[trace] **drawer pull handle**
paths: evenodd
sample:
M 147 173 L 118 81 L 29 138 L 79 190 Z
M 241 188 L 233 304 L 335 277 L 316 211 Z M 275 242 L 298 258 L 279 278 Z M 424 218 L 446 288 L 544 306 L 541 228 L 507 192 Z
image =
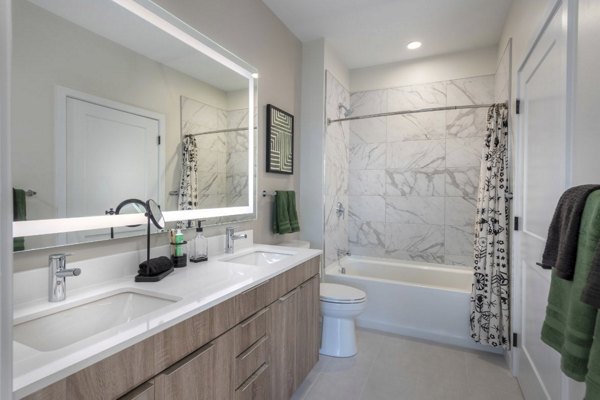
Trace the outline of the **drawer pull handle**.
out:
M 265 363 L 246 381 L 247 382 L 242 384 L 238 390 L 241 392 L 243 392 L 251 386 L 264 371 L 268 368 L 268 364 L 266 363 Z
M 241 360 L 243 360 L 261 345 L 267 340 L 268 336 L 265 335 L 250 347 L 241 354 L 238 358 Z
M 262 286 L 266 285 L 269 281 L 268 280 L 266 281 L 261 283 L 251 288 L 250 288 L 240 294 L 243 295 L 248 294 L 250 292 L 255 291 L 253 290 L 257 289 Z
M 292 296 L 300 289 L 297 288 L 295 289 L 286 295 L 280 298 L 279 301 L 284 302 L 286 301 Z
M 264 309 L 253 316 L 249 317 L 249 318 L 240 324 L 241 328 L 244 328 L 255 321 L 257 319 L 262 316 L 262 315 L 268 311 L 268 308 L 266 308 Z

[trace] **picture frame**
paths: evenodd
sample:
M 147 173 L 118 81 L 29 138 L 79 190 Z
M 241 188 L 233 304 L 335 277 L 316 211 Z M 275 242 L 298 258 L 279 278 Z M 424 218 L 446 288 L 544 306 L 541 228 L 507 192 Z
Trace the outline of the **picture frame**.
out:
M 267 117 L 266 164 L 266 172 L 292 175 L 294 166 L 294 116 L 291 114 L 275 106 L 267 104 Z

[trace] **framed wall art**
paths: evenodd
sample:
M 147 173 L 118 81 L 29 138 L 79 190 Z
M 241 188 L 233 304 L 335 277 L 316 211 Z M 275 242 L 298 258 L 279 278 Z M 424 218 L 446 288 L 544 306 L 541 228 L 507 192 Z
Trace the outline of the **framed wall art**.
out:
M 266 172 L 286 174 L 293 174 L 293 145 L 294 123 L 294 116 L 268 103 L 267 108 L 267 137 Z

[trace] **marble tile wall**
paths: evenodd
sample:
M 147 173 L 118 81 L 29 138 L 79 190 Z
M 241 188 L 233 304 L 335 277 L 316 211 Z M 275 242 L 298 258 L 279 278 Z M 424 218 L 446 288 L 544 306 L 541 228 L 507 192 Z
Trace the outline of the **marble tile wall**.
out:
M 199 208 L 212 208 L 232 206 L 242 206 L 248 204 L 248 143 L 247 130 L 236 132 L 230 132 L 214 133 L 195 136 L 198 147 L 198 194 Z M 225 110 L 182 96 L 181 101 L 182 135 L 233 128 L 248 127 L 248 110 Z
M 486 125 L 486 109 L 468 109 L 392 116 L 351 121 L 349 125 L 348 196 L 349 205 L 348 236 L 350 249 L 354 254 L 461 265 L 471 265 L 473 232 L 481 153 Z M 354 93 L 349 98 L 354 115 L 361 115 L 411 109 L 494 102 L 494 75 L 435 83 Z
M 337 122 L 327 126 L 325 134 L 325 179 L 324 196 L 325 218 L 324 247 L 326 266 L 337 259 L 337 249 L 348 249 L 349 232 L 348 227 L 348 210 L 344 217 L 338 217 L 335 211 L 337 203 L 341 202 L 347 211 L 349 207 L 349 195 L 348 191 L 349 183 L 349 154 L 350 126 L 349 122 Z M 327 70 L 326 77 L 326 117 L 333 119 L 344 117 L 339 107 L 340 102 L 349 108 L 350 102 L 350 92 Z M 379 186 L 383 185 L 383 175 L 379 179 Z

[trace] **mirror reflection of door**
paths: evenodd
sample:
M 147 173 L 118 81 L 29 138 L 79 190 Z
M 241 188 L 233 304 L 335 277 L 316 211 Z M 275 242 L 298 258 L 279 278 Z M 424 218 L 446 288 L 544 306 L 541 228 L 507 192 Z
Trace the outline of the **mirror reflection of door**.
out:
M 66 192 L 60 213 L 66 217 L 76 217 L 92 215 L 101 215 L 117 205 L 126 198 L 155 199 L 161 198 L 159 190 L 160 185 L 159 150 L 160 121 L 155 118 L 101 105 L 68 96 L 66 102 L 66 177 Z M 110 238 L 110 231 L 105 229 L 70 233 L 67 239 L 69 243 Z M 114 229 L 114 238 L 143 234 L 147 228 L 143 225 L 138 227 L 122 227 Z

